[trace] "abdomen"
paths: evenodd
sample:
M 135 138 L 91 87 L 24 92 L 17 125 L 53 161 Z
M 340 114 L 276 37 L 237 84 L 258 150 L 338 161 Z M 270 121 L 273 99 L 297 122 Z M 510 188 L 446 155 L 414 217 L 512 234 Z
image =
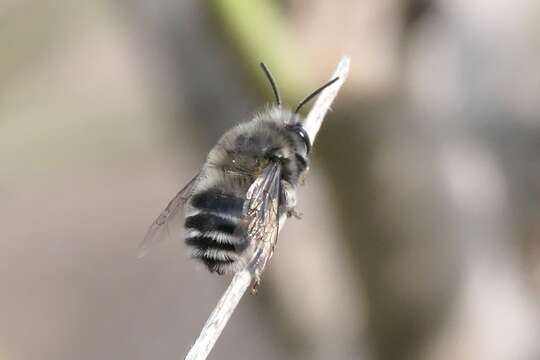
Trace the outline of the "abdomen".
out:
M 192 247 L 192 256 L 202 261 L 210 271 L 221 274 L 236 271 L 245 265 L 249 244 L 246 238 L 244 229 L 241 222 L 244 199 L 233 194 L 229 194 L 217 189 L 209 189 L 193 194 L 187 205 L 185 223 L 185 243 Z

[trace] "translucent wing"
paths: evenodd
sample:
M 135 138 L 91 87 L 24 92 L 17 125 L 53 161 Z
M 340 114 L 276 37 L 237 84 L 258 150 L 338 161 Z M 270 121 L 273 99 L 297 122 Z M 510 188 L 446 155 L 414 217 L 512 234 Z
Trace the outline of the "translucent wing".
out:
M 268 261 L 272 255 L 277 239 L 279 228 L 279 220 L 280 182 L 281 166 L 278 162 L 273 162 L 266 167 L 258 178 L 253 183 L 248 190 L 244 207 L 244 220 L 246 223 L 247 237 L 251 244 L 254 244 L 254 254 L 249 265 L 250 269 L 255 275 L 255 283 L 253 289 L 255 291 L 260 282 L 260 277 Z
M 173 219 L 180 209 L 190 197 L 199 177 L 199 173 L 187 183 L 169 203 L 159 216 L 157 217 L 148 230 L 143 240 L 139 245 L 138 250 L 138 258 L 145 256 L 151 246 L 163 238 L 160 234 L 164 228 L 168 232 L 168 224 L 171 219 Z

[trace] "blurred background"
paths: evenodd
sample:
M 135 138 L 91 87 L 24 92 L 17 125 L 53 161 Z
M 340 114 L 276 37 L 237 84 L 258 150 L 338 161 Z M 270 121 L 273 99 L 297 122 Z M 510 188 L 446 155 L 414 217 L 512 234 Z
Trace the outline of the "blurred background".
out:
M 195 174 L 219 136 L 232 125 L 245 120 L 274 98 L 257 62 L 264 61 L 270 66 L 289 104 L 294 104 L 328 79 L 342 54 L 352 56 L 351 74 L 319 134 L 307 183 L 298 194 L 303 220 L 288 221 L 257 296 L 245 296 L 209 359 L 433 359 L 539 359 L 540 209 L 540 3 L 532 0 L 345 0 L 337 1 L 309 0 L 256 1 L 134 0 L 60 1 L 4 0 L 0 5 L 0 355 L 0 360 L 52 359 L 182 359 L 231 278 L 214 276 L 190 260 L 179 232 L 138 261 L 135 250 L 150 224 L 174 195 Z

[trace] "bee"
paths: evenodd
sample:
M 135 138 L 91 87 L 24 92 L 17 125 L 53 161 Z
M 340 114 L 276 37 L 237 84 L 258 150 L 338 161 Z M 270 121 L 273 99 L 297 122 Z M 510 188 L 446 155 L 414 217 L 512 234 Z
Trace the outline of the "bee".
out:
M 184 233 L 185 242 L 191 249 L 191 256 L 200 261 L 212 272 L 222 275 L 243 269 L 260 249 L 263 242 L 269 242 L 273 252 L 277 238 L 281 217 L 297 215 L 295 190 L 308 168 L 311 140 L 302 126 L 303 118 L 299 113 L 300 109 L 323 90 L 339 79 L 335 78 L 314 91 L 300 102 L 293 111 L 283 108 L 278 87 L 268 67 L 262 62 L 260 65 L 270 84 L 275 97 L 275 104 L 258 113 L 250 121 L 237 125 L 225 133 L 209 153 L 205 163 L 200 171 L 171 201 L 150 227 L 140 247 L 140 255 L 144 254 L 151 243 L 155 242 L 158 234 L 178 212 L 181 208 L 185 207 Z

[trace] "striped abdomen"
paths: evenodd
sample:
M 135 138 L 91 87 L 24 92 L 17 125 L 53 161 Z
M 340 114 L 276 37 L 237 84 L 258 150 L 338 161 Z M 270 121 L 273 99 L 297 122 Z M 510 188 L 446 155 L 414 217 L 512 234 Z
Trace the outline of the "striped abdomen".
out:
M 209 189 L 193 195 L 188 204 L 185 221 L 185 243 L 193 247 L 192 256 L 202 261 L 211 271 L 221 274 L 238 270 L 245 265 L 244 256 L 249 244 L 245 236 L 245 232 L 241 225 L 241 219 L 244 200 L 234 195 L 224 193 L 214 189 Z

